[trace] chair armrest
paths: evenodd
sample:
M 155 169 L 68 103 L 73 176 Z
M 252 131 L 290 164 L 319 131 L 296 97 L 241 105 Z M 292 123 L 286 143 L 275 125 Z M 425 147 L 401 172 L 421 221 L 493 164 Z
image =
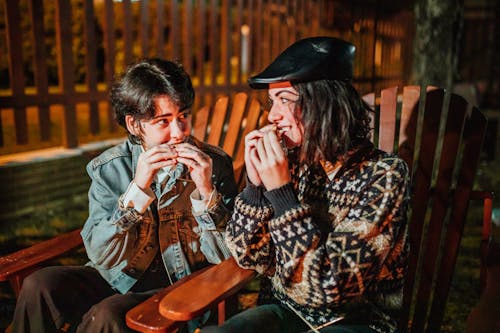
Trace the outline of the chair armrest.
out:
M 126 315 L 126 323 L 129 328 L 141 332 L 166 332 L 171 331 L 179 326 L 181 323 L 164 317 L 160 314 L 158 305 L 164 296 L 176 288 L 206 271 L 209 267 L 196 271 L 171 285 L 163 289 L 148 299 L 128 311 Z
M 57 257 L 65 253 L 82 245 L 83 243 L 80 233 L 81 229 L 77 229 L 44 241 L 43 241 L 32 246 L 7 255 L 0 258 L 0 281 L 10 281 L 14 290 L 17 295 L 22 283 L 22 279 L 34 270 L 39 265 L 44 262 Z
M 160 314 L 169 319 L 177 321 L 187 321 L 199 316 L 209 309 L 213 308 L 216 304 L 233 295 L 257 275 L 256 271 L 244 269 L 239 267 L 233 258 L 230 258 L 217 265 L 212 266 L 204 272 L 181 284 L 169 293 L 164 296 L 159 305 L 159 310 Z

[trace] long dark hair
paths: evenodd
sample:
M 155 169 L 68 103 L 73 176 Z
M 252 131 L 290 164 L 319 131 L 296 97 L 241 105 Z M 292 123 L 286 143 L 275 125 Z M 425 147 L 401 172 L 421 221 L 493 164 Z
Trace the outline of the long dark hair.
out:
M 190 77 L 184 70 L 182 66 L 174 62 L 155 58 L 141 60 L 129 66 L 122 76 L 117 79 L 113 85 L 110 92 L 110 101 L 115 113 L 115 117 L 118 123 L 126 129 L 125 116 L 130 115 L 137 119 L 149 119 L 154 117 L 155 111 L 154 99 L 159 96 L 166 95 L 182 110 L 191 109 L 194 99 L 194 91 Z M 139 143 L 139 139 L 130 133 L 128 134 L 133 143 Z
M 300 154 L 300 161 L 313 161 L 317 162 L 321 160 L 334 161 L 344 158 L 348 151 L 367 142 L 370 131 L 370 108 L 362 99 L 356 90 L 349 82 L 333 80 L 320 80 L 304 83 L 294 83 L 294 87 L 300 95 L 297 105 L 301 110 L 301 117 L 304 127 L 304 136 Z

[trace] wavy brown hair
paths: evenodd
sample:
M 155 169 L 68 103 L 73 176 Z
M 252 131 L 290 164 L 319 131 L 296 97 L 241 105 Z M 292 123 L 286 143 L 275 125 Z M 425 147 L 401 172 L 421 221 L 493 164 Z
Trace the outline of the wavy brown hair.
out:
M 350 82 L 334 80 L 320 80 L 304 83 L 296 83 L 292 86 L 299 92 L 299 99 L 296 105 L 301 111 L 301 118 L 304 128 L 304 136 L 302 145 L 300 149 L 300 161 L 318 161 L 323 160 L 334 161 L 344 158 L 346 153 L 350 150 L 366 143 L 370 132 L 370 114 L 372 110 L 362 99 Z

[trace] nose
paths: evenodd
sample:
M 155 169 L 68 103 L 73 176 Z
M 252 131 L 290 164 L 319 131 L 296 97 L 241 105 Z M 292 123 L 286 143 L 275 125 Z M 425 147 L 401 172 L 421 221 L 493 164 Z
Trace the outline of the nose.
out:
M 274 105 L 273 105 L 270 110 L 268 115 L 268 119 L 269 123 L 276 123 L 283 118 L 282 114 L 280 113 L 278 108 Z
M 177 141 L 183 141 L 184 137 L 185 137 L 184 128 L 185 127 L 184 123 L 180 120 L 176 118 L 174 118 L 170 124 L 170 135 L 172 140 Z

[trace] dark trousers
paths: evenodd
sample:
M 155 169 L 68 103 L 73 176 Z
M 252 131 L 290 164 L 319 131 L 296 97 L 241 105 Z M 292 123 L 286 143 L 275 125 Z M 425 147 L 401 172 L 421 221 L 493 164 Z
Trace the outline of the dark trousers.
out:
M 136 305 L 144 301 L 155 293 L 157 289 L 139 292 L 130 292 L 123 295 L 114 291 L 94 268 L 82 266 L 58 266 L 40 269 L 25 279 L 17 301 L 12 326 L 12 333 L 29 332 L 117 332 L 134 332 L 126 326 L 125 319 L 126 312 Z
M 221 327 L 211 326 L 202 329 L 202 333 L 212 333 L 216 332 L 221 333 L 280 333 L 285 332 L 290 333 L 311 332 L 306 324 L 296 315 L 290 310 L 280 305 L 274 304 L 267 304 L 248 309 L 230 318 Z M 322 333 L 374 333 L 374 331 L 368 327 L 363 325 L 343 325 L 337 323 L 319 330 Z

